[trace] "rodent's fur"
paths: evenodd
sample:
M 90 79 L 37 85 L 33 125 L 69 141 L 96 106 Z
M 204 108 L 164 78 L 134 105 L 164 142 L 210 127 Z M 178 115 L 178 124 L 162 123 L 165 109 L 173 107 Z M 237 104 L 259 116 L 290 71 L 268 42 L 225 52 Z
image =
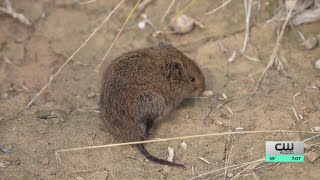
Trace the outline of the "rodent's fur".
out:
M 153 126 L 154 123 L 162 119 L 178 106 L 183 99 L 193 96 L 198 96 L 205 88 L 205 83 L 203 75 L 199 68 L 194 62 L 173 46 L 164 42 L 160 42 L 157 46 L 129 52 L 122 55 L 110 63 L 105 70 L 102 79 L 102 84 L 100 98 L 100 116 L 110 133 L 117 139 L 128 142 L 133 141 L 139 141 L 147 139 L 149 131 Z M 136 146 L 148 159 L 161 164 L 180 166 L 185 166 L 182 164 L 171 162 L 154 157 L 147 152 L 142 144 Z

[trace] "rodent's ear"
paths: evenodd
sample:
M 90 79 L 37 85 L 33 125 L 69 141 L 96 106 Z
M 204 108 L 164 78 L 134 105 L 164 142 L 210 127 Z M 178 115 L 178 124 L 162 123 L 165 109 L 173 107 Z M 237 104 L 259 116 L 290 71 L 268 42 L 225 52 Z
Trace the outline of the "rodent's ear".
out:
M 159 42 L 158 47 L 162 49 L 168 48 L 172 45 L 166 42 Z
M 167 78 L 171 78 L 175 80 L 181 79 L 181 78 L 183 75 L 183 64 L 181 62 L 174 60 L 166 64 L 165 71 L 165 75 Z

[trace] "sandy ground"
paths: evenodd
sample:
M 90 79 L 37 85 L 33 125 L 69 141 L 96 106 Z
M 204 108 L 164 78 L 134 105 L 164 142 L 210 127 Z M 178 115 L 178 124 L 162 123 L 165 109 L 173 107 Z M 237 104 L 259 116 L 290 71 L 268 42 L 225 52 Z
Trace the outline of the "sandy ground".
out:
M 314 136 L 310 134 L 298 134 L 264 133 L 228 136 L 220 136 L 160 142 L 147 144 L 149 151 L 159 157 L 166 158 L 168 154 L 167 147 L 174 147 L 176 154 L 175 161 L 185 163 L 194 167 L 185 169 L 173 168 L 169 171 L 162 166 L 148 161 L 134 148 L 127 146 L 63 152 L 58 153 L 61 161 L 56 161 L 55 150 L 92 146 L 114 143 L 113 137 L 103 130 L 97 112 L 97 106 L 100 83 L 100 73 L 94 71 L 124 22 L 134 3 L 123 4 L 111 18 L 77 54 L 37 100 L 17 117 L 19 110 L 24 107 L 47 82 L 50 78 L 93 31 L 118 2 L 101 0 L 85 5 L 74 4 L 72 0 L 38 0 L 30 1 L 12 0 L 14 9 L 23 14 L 32 22 L 32 26 L 28 27 L 0 12 L 0 146 L 5 147 L 14 146 L 8 154 L 0 152 L 0 179 L 174 179 L 187 179 L 211 171 L 225 167 L 226 163 L 230 166 L 256 160 L 265 157 L 265 140 L 301 140 Z M 267 24 L 263 23 L 272 17 L 278 4 L 274 1 L 262 1 L 261 11 L 253 21 L 246 55 L 261 60 L 253 61 L 242 56 L 230 64 L 228 60 L 234 50 L 242 48 L 244 38 L 245 20 L 243 1 L 235 1 L 211 15 L 203 14 L 220 5 L 222 1 L 197 1 L 186 13 L 203 24 L 203 29 L 197 27 L 191 32 L 185 35 L 170 34 L 157 37 L 152 36 L 155 30 L 148 26 L 144 29 L 139 29 L 137 25 L 141 18 L 132 18 L 117 41 L 100 70 L 110 61 L 124 52 L 157 44 L 161 40 L 169 41 L 196 61 L 204 72 L 208 89 L 215 93 L 211 98 L 191 99 L 185 102 L 161 124 L 157 125 L 152 134 L 152 138 L 166 138 L 191 135 L 223 132 L 241 127 L 246 131 L 263 130 L 299 130 L 308 131 L 312 128 L 320 125 L 320 90 L 306 87 L 320 84 L 320 71 L 314 68 L 314 61 L 320 58 L 320 49 L 305 50 L 299 37 L 292 28 L 286 29 L 282 44 L 282 53 L 287 61 L 284 71 L 280 72 L 272 69 L 255 96 L 249 97 L 270 57 L 276 38 L 277 27 L 282 24 L 275 22 Z M 306 161 L 302 163 L 290 163 L 274 164 L 260 163 L 241 174 L 240 179 L 253 179 L 257 177 L 264 179 L 317 179 L 320 175 L 320 160 Z M 147 7 L 145 13 L 157 29 L 167 32 L 170 19 L 188 3 L 178 0 L 162 24 L 161 19 L 171 1 L 158 1 Z M 305 35 L 311 34 L 319 38 L 320 22 L 297 27 Z M 202 177 L 204 179 L 213 178 L 224 179 L 224 169 Z M 293 98 L 297 93 L 301 93 L 296 98 L 296 110 L 303 116 L 303 120 L 297 120 L 292 109 L 294 105 Z M 313 145 L 307 151 L 319 157 L 320 149 L 319 145 Z M 245 168 L 227 172 L 227 180 Z M 215 108 L 225 101 L 222 94 L 226 95 L 230 101 L 219 109 Z M 310 145 L 319 143 L 320 139 L 316 138 L 307 142 Z M 228 49 L 228 53 L 222 53 L 218 42 Z M 187 145 L 187 149 L 180 147 L 183 140 Z M 206 159 L 210 164 L 201 161 L 198 157 Z M 38 117 L 52 117 L 45 120 Z M 256 8 L 254 4 L 253 15 Z

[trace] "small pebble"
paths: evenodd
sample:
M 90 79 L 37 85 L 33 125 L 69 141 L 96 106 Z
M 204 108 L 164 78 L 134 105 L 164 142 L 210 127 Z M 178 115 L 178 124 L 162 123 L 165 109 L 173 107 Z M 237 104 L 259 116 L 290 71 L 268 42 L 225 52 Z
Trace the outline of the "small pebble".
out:
M 97 94 L 93 92 L 91 92 L 87 95 L 88 99 L 98 96 L 97 95 Z
M 181 147 L 186 150 L 187 149 L 187 145 L 185 141 L 184 140 L 181 144 Z
M 48 158 L 44 158 L 41 163 L 44 165 L 48 165 L 49 163 L 49 159 Z
M 147 24 L 148 23 L 144 20 L 143 20 L 138 23 L 138 27 L 141 29 L 145 29 L 145 28 Z

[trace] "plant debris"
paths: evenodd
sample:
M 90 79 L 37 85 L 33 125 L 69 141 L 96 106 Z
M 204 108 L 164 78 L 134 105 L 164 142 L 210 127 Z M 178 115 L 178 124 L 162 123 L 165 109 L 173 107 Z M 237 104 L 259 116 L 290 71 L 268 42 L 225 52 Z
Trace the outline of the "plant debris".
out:
M 15 12 L 12 7 L 10 0 L 4 0 L 4 2 L 5 8 L 1 7 L 0 6 L 0 11 L 5 13 L 9 15 L 15 19 L 16 19 L 22 23 L 28 26 L 29 26 L 33 25 L 31 23 L 23 14 Z
M 9 148 L 4 148 L 0 146 L 0 149 L 3 153 L 8 154 L 10 150 L 11 150 L 13 146 L 7 147 Z
M 174 156 L 174 149 L 170 147 L 168 147 L 168 151 L 169 155 L 167 159 L 167 161 L 173 162 Z M 170 172 L 171 168 L 169 165 L 165 165 L 163 169 L 163 171 L 166 175 L 167 174 Z
M 10 166 L 10 163 L 5 161 L 6 162 L 0 162 L 0 168 L 6 168 L 9 164 Z
M 208 164 L 211 164 L 208 160 L 202 157 L 198 157 L 200 160 Z
M 180 142 L 182 143 L 180 144 L 183 149 L 186 150 L 187 149 L 187 145 L 185 141 L 182 141 L 184 142 Z

